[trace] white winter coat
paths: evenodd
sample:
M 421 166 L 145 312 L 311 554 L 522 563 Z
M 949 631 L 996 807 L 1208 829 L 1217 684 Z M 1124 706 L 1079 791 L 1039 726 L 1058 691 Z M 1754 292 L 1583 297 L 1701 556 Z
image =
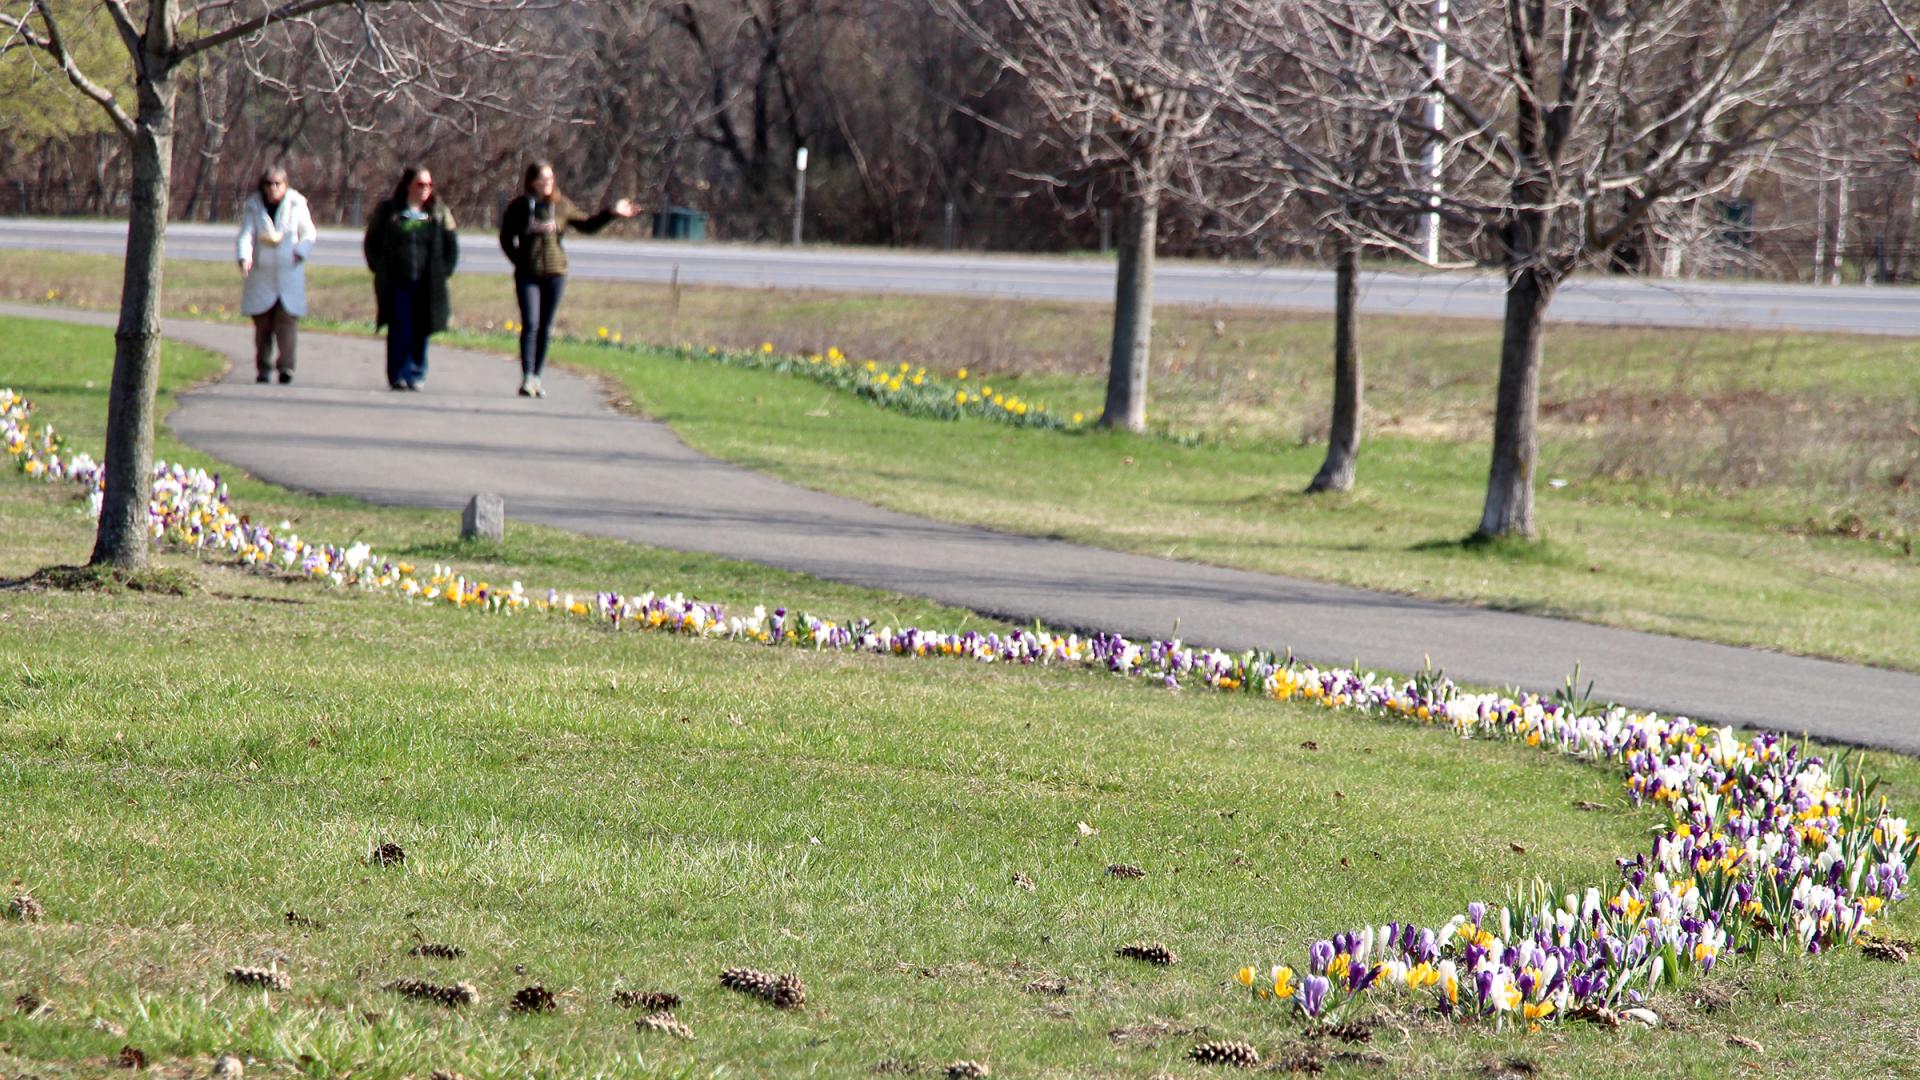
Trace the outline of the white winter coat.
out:
M 305 265 L 294 258 L 307 259 L 317 236 L 305 198 L 289 188 L 273 215 L 269 216 L 259 192 L 248 196 L 243 205 L 237 244 L 237 258 L 242 261 L 252 259 L 252 267 L 245 278 L 241 309 L 248 316 L 269 312 L 277 299 L 288 313 L 298 318 L 306 315 Z

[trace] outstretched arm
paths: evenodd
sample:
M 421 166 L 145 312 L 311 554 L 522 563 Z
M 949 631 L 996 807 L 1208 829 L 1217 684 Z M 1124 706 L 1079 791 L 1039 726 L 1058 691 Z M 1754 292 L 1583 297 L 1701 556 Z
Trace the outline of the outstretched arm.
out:
M 616 219 L 627 219 L 636 215 L 637 211 L 626 198 L 616 200 L 612 206 L 590 216 L 575 212 L 569 215 L 569 224 L 576 228 L 584 234 L 594 234 Z

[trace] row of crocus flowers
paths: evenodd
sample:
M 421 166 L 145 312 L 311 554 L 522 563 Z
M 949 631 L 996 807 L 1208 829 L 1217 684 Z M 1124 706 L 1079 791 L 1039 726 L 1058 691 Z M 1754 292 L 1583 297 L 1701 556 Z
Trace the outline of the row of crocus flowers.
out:
M 1470 693 L 1431 673 L 1405 682 L 1255 653 L 1230 654 L 1169 640 L 1137 643 L 1115 634 L 1064 635 L 1037 630 L 955 633 L 829 621 L 782 607 L 739 615 L 674 593 L 529 594 L 517 581 L 503 589 L 439 565 L 427 570 L 379 558 L 365 543 L 339 548 L 251 522 L 235 512 L 217 475 L 162 463 L 155 470 L 149 529 L 157 542 L 230 558 L 249 568 L 322 578 L 336 586 L 395 593 L 415 602 L 489 613 L 538 612 L 626 627 L 789 646 L 907 656 L 958 656 L 984 662 L 1080 667 L 1158 681 L 1170 689 L 1195 685 L 1446 727 L 1462 738 L 1497 738 L 1622 769 L 1628 799 L 1660 808 L 1664 821 L 1648 850 L 1621 860 L 1610 884 L 1563 892 L 1536 886 L 1510 894 L 1498 908 L 1477 903 L 1437 927 L 1399 921 L 1345 932 L 1312 945 L 1297 966 L 1243 967 L 1237 979 L 1256 998 L 1322 1021 L 1387 996 L 1400 995 L 1445 1014 L 1537 1023 L 1634 1007 L 1652 989 L 1773 941 L 1811 955 L 1858 940 L 1889 904 L 1903 899 L 1920 842 L 1857 775 L 1769 732 L 1742 739 L 1729 730 L 1622 708 L 1581 709 L 1528 694 Z M 0 389 L 0 440 L 27 475 L 75 482 L 98 498 L 102 472 L 85 454 L 65 458 L 51 429 L 31 427 L 27 402 Z

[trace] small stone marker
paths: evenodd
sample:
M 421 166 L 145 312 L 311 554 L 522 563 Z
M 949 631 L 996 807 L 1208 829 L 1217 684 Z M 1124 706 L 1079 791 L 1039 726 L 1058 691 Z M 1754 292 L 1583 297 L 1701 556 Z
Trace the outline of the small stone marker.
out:
M 461 537 L 462 541 L 478 539 L 498 541 L 503 540 L 504 522 L 504 502 L 500 496 L 491 494 L 477 494 L 469 502 L 462 514 Z

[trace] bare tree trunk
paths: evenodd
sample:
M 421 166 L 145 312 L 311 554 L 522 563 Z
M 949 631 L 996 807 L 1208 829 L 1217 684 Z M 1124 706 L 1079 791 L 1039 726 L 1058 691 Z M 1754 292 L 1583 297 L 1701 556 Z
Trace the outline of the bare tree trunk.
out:
M 149 75 L 140 81 L 138 123 L 131 141 L 133 168 L 127 245 L 104 449 L 104 497 L 90 564 L 140 569 L 148 562 L 147 509 L 150 495 L 155 396 L 159 364 L 161 288 L 165 225 L 168 219 L 176 90 L 163 61 L 149 56 Z
M 1336 258 L 1335 292 L 1334 391 L 1329 443 L 1325 460 L 1306 490 L 1307 494 L 1350 491 L 1354 485 L 1362 419 L 1363 373 L 1357 334 L 1357 297 L 1360 244 L 1342 233 Z
M 1105 407 L 1098 426 L 1140 432 L 1146 430 L 1145 409 L 1152 329 L 1152 281 L 1157 241 L 1158 189 L 1144 184 L 1138 189 L 1129 189 L 1124 208 L 1124 223 L 1119 240 L 1113 330 Z
M 1534 537 L 1533 484 L 1537 453 L 1538 390 L 1545 314 L 1558 282 L 1549 270 L 1529 258 L 1509 267 L 1491 465 L 1482 519 L 1475 536 L 1488 539 L 1511 536 Z
M 1850 183 L 1849 168 L 1851 163 L 1843 160 L 1841 173 L 1838 178 L 1835 204 L 1834 237 L 1830 251 L 1830 285 L 1841 285 L 1848 227 Z

